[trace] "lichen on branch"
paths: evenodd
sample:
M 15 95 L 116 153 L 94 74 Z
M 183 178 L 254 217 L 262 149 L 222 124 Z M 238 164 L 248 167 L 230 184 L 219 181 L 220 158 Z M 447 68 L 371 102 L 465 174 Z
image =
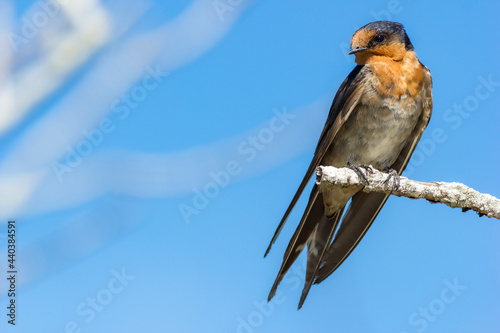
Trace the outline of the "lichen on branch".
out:
M 457 208 L 461 208 L 463 211 L 472 210 L 476 211 L 480 216 L 485 216 L 500 219 L 500 199 L 488 194 L 481 193 L 460 183 L 436 182 L 420 182 L 401 176 L 398 187 L 394 189 L 393 185 L 394 179 L 390 178 L 390 174 L 379 171 L 374 168 L 362 168 L 364 176 L 363 178 L 356 172 L 350 168 L 337 168 L 330 166 L 319 166 L 316 171 L 317 175 L 316 184 L 329 187 L 346 187 L 363 185 L 363 192 L 378 192 L 416 199 L 425 199 L 433 203 L 442 203 L 450 207 Z

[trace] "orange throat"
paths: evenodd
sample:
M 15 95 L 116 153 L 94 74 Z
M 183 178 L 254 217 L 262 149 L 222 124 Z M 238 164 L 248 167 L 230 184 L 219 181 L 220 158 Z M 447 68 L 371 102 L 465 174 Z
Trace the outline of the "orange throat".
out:
M 399 98 L 406 96 L 412 99 L 419 94 L 422 88 L 424 79 L 424 72 L 423 67 L 419 61 L 414 51 L 406 51 L 399 57 L 395 59 L 391 57 L 374 54 L 368 52 L 364 52 L 356 56 L 356 63 L 359 65 L 365 65 L 369 66 L 375 78 L 373 86 L 381 96 L 386 97 Z

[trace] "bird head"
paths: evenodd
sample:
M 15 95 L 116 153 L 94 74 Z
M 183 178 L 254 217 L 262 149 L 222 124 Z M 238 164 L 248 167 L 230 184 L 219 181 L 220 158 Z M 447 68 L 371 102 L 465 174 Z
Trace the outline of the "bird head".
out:
M 368 24 L 357 30 L 354 34 L 351 40 L 351 49 L 348 54 L 355 54 L 357 64 L 364 64 L 372 56 L 385 56 L 397 61 L 402 59 L 407 51 L 413 51 L 414 49 L 402 25 L 399 23 L 387 21 L 376 21 Z

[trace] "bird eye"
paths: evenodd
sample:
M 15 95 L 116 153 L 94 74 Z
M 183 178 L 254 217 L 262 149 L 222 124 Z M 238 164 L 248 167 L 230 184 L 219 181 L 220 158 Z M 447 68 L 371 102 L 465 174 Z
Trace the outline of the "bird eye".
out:
M 384 41 L 385 37 L 382 35 L 378 35 L 374 38 L 375 42 L 380 43 Z

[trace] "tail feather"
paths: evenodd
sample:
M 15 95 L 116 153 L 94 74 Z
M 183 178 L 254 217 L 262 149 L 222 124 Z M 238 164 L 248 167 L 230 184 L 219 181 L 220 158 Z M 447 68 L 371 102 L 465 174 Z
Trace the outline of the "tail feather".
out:
M 299 224 L 287 247 L 283 257 L 283 261 L 278 274 L 268 296 L 268 300 L 271 300 L 274 296 L 278 286 L 287 272 L 304 248 L 314 230 L 318 222 L 324 214 L 323 196 L 318 190 L 317 186 L 315 184 L 312 190 L 308 204 Z
M 388 198 L 388 194 L 378 193 L 371 193 L 359 192 L 353 196 L 352 201 L 342 220 L 342 222 L 334 239 L 328 249 L 316 279 L 315 284 L 320 283 L 336 270 L 350 254 L 361 240 L 373 222 Z
M 300 310 L 315 279 L 326 252 L 329 247 L 343 211 L 343 208 L 328 219 L 323 212 L 321 218 L 307 244 L 308 250 L 307 264 L 304 288 L 302 292 L 298 307 Z

